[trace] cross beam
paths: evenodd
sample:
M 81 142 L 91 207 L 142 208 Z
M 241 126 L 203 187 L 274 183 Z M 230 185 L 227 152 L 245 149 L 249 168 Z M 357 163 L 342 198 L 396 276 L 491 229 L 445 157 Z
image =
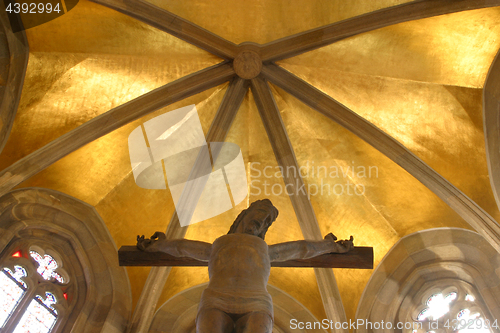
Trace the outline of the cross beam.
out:
M 297 260 L 291 260 L 280 262 L 272 262 L 271 267 L 309 267 L 332 268 L 344 268 L 367 269 L 373 269 L 373 247 L 355 247 L 350 252 L 341 254 L 336 253 L 328 254 L 324 254 L 314 258 Z M 145 252 L 140 250 L 135 246 L 122 246 L 118 252 L 119 256 L 119 266 L 208 266 L 208 262 L 201 261 L 190 258 L 181 258 L 169 255 L 163 252 Z

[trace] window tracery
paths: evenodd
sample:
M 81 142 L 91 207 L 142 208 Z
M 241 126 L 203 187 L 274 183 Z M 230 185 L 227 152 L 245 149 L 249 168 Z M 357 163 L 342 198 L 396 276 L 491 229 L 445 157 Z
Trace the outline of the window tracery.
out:
M 37 295 L 31 301 L 28 307 L 24 313 L 19 323 L 16 327 L 13 333 L 50 333 L 57 319 L 57 310 L 51 306 L 57 303 L 55 296 L 51 292 L 46 292 L 46 299 L 43 299 L 41 296 Z
M 0 328 L 3 327 L 19 303 L 27 288 L 26 283 L 21 279 L 27 276 L 26 270 L 20 266 L 15 266 L 15 271 L 13 272 L 7 268 L 3 269 L 0 274 Z
M 443 297 L 443 293 L 437 293 L 433 294 L 427 299 L 426 303 L 427 307 L 422 310 L 417 316 L 417 321 L 423 321 L 427 319 L 437 320 L 442 317 L 449 312 L 449 308 L 450 304 L 457 298 L 457 292 L 453 291 L 444 296 Z
M 31 249 L 30 254 L 31 256 L 38 264 L 37 272 L 46 280 L 54 279 L 61 283 L 64 283 L 64 278 L 59 274 L 55 271 L 58 267 L 57 261 L 51 256 L 46 254 L 43 257 L 37 252 Z
M 28 277 L 21 279 L 27 284 L 27 289 L 0 332 L 13 332 L 30 303 L 37 295 L 46 300 L 46 292 L 53 293 L 57 303 L 51 305 L 57 312 L 57 320 L 49 333 L 72 332 L 79 332 L 83 333 L 98 332 L 104 333 L 125 331 L 130 317 L 132 306 L 131 292 L 126 270 L 118 265 L 116 247 L 103 221 L 93 207 L 65 194 L 51 190 L 39 188 L 22 188 L 0 197 L 0 265 L 0 276 L 4 274 L 3 267 L 15 272 L 15 265 L 23 267 L 26 271 Z M 58 268 L 50 269 L 50 257 L 47 272 L 54 272 L 63 278 L 63 284 L 52 275 L 47 281 L 36 271 L 40 266 L 30 254 L 31 249 L 35 251 L 43 258 L 49 254 L 58 264 Z
M 40 246 L 25 246 L 25 250 L 19 250 L 11 255 L 3 264 L 0 273 L 0 327 L 8 332 L 21 333 L 53 333 L 57 322 L 64 316 L 67 305 L 64 289 L 69 281 L 69 275 L 62 267 L 62 261 L 59 255 L 53 250 L 44 251 Z
M 415 307 L 414 315 L 412 321 L 420 324 L 417 329 L 413 329 L 407 332 L 409 333 L 493 333 L 492 328 L 498 328 L 498 322 L 490 320 L 485 316 L 478 298 L 469 290 L 463 286 L 459 285 L 439 289 L 434 288 L 423 293 L 420 304 Z

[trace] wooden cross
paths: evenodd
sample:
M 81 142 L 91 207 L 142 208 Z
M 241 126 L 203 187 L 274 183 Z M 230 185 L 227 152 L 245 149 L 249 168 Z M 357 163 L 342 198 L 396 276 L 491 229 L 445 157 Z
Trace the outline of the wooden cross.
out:
M 270 267 L 309 267 L 332 268 L 344 268 L 367 269 L 373 269 L 373 247 L 355 247 L 350 252 L 341 254 L 335 253 L 329 254 L 325 254 L 309 259 L 291 260 L 280 262 L 272 262 Z M 140 250 L 135 246 L 122 246 L 119 251 L 119 266 L 207 266 L 208 262 L 201 261 L 190 258 L 181 258 L 172 256 L 162 252 L 144 252 Z
M 278 164 L 284 170 L 300 170 L 278 109 L 268 84 L 263 78 L 257 75 L 262 67 L 252 65 L 259 63 L 258 54 L 244 49 L 239 53 L 238 60 L 234 62 L 236 74 L 241 78 L 232 82 L 225 96 L 207 136 L 207 141 L 212 142 L 223 141 L 236 112 L 244 98 L 244 93 L 247 85 L 242 82 L 249 79 L 255 101 Z M 351 251 L 342 254 L 334 253 L 322 255 L 308 259 L 281 261 L 271 261 L 271 267 L 305 267 L 373 269 L 373 247 L 355 247 Z M 184 257 L 175 257 L 162 252 L 144 252 L 133 246 L 122 246 L 119 251 L 119 262 L 121 266 L 208 266 L 208 262 Z M 287 172 L 283 174 L 285 188 L 292 188 L 290 199 L 294 207 L 300 225 L 306 237 L 320 233 L 309 197 L 297 190 L 305 186 L 300 175 L 292 175 Z M 200 173 L 202 163 L 196 162 L 193 167 L 189 179 L 197 179 L 196 175 Z M 190 201 L 196 203 L 198 198 L 192 199 L 193 193 L 189 192 Z M 310 221 L 309 225 L 305 225 L 305 221 Z M 252 48 L 254 44 L 245 46 Z M 244 71 L 249 68 L 249 72 Z M 194 211 L 194 207 L 189 208 Z

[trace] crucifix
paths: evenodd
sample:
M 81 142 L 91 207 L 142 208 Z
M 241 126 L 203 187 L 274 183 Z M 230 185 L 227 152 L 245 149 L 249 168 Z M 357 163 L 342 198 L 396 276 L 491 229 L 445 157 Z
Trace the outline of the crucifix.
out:
M 137 246 L 124 246 L 119 251 L 120 266 L 208 266 L 210 282 L 201 297 L 196 320 L 196 333 L 271 333 L 273 324 L 273 313 L 272 300 L 266 288 L 271 267 L 320 267 L 373 269 L 373 247 L 354 247 L 352 238 L 338 241 L 332 233 L 326 235 L 323 241 L 310 241 L 302 240 L 268 245 L 264 240 L 266 232 L 278 215 L 278 211 L 268 199 L 254 201 L 248 209 L 242 211 L 235 220 L 228 233 L 216 239 L 212 244 L 199 241 L 182 239 L 167 240 L 164 233 L 157 232 L 149 239 L 141 236 L 137 238 Z

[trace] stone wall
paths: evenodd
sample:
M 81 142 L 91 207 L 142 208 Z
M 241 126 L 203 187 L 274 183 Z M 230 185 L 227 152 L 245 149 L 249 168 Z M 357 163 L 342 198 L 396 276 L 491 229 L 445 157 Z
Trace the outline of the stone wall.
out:
M 131 313 L 132 301 L 130 285 L 125 269 L 118 265 L 117 248 L 104 223 L 93 207 L 67 195 L 48 189 L 27 188 L 10 192 L 0 198 L 0 257 L 4 260 L 14 251 L 26 242 L 37 244 L 41 247 L 50 246 L 60 254 L 65 267 L 77 290 L 73 295 L 76 299 L 71 312 L 64 320 L 63 327 L 57 332 L 90 332 L 117 333 L 125 332 Z
M 9 135 L 13 124 L 19 102 L 28 60 L 29 51 L 27 39 L 24 31 L 14 33 L 11 28 L 3 3 L 0 3 L 0 152 L 2 151 Z
M 500 317 L 500 255 L 483 237 L 476 233 L 468 230 L 455 228 L 440 228 L 422 231 L 403 237 L 385 256 L 372 275 L 363 293 L 357 309 L 356 318 L 368 320 L 373 323 L 382 321 L 395 323 L 408 321 L 410 312 L 418 305 L 420 293 L 435 286 L 454 285 L 460 288 L 470 290 L 479 298 L 478 302 L 482 305 L 486 316 L 490 319 Z M 369 330 L 362 328 L 356 332 L 394 332 L 394 330 Z

